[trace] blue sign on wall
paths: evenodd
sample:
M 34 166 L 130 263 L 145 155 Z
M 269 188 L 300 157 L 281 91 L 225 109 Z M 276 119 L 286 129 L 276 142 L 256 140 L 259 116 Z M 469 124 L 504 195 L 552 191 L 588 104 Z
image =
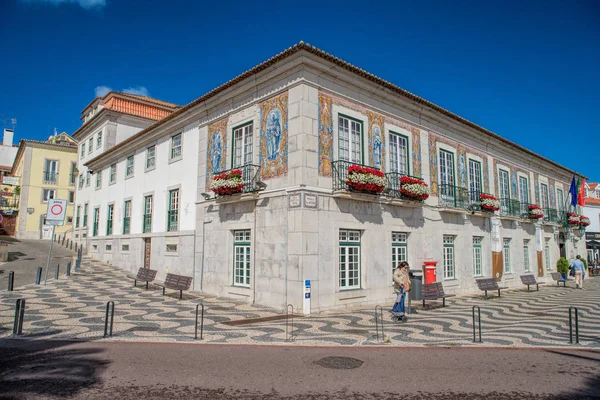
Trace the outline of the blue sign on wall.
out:
M 311 286 L 311 281 L 309 280 L 305 280 L 305 287 L 310 288 Z

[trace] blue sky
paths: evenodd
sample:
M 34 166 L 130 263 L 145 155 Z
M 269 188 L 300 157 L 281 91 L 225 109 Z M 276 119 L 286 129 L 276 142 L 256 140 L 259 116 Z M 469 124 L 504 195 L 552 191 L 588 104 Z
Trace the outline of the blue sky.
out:
M 594 0 L 562 1 L 411 1 L 369 2 L 335 1 L 269 2 L 201 1 L 107 0 L 1 0 L 0 5 L 0 119 L 17 118 L 16 138 L 44 139 L 56 129 L 72 133 L 80 126 L 80 112 L 103 87 L 144 93 L 163 100 L 184 104 L 301 40 L 310 43 L 460 115 L 538 153 L 597 180 L 600 138 L 596 117 L 600 108 L 600 3 Z

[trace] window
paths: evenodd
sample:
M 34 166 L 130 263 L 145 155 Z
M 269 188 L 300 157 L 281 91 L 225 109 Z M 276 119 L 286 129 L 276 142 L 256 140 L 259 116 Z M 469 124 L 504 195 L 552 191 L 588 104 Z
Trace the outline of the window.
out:
M 108 251 L 112 251 L 112 245 L 108 244 L 105 245 L 105 250 Z
M 406 136 L 390 132 L 389 138 L 390 160 L 390 168 L 391 172 L 395 172 L 402 175 L 409 175 L 409 162 L 408 139 Z
M 253 144 L 253 124 L 248 124 L 234 129 L 233 134 L 234 147 L 233 148 L 233 167 L 238 167 L 252 163 L 253 154 L 252 150 Z
M 565 205 L 564 198 L 564 194 L 562 189 L 557 189 L 557 208 L 560 213 L 564 212 Z
M 110 172 L 109 183 L 111 184 L 116 182 L 116 164 L 112 164 L 110 167 Z
M 519 176 L 519 194 L 520 202 L 523 203 L 529 203 L 529 194 L 528 181 L 526 177 Z
M 85 176 L 81 175 L 79 177 L 79 189 L 81 190 L 83 188 L 84 182 L 84 177 Z
M 97 135 L 97 143 L 96 145 L 97 149 L 100 149 L 102 145 L 102 136 L 103 138 L 102 132 L 99 132 Z
M 408 261 L 407 252 L 407 234 L 399 232 L 392 232 L 392 271 L 396 268 L 401 261 Z
M 178 228 L 178 220 L 179 198 L 179 189 L 169 190 L 169 199 L 168 218 L 168 222 L 167 231 L 176 231 Z
M 73 223 L 73 217 L 66 217 L 66 224 L 68 225 L 72 225 Z
M 102 171 L 98 171 L 96 174 L 96 189 L 101 188 Z
M 455 264 L 454 243 L 455 237 L 450 235 L 443 235 L 443 251 L 444 273 L 444 279 L 455 279 Z
M 84 206 L 83 221 L 83 227 L 87 227 L 88 211 L 88 205 L 87 202 Z
M 182 152 L 182 135 L 178 134 L 171 137 L 170 159 L 172 160 L 176 159 L 181 158 Z
M 90 137 L 88 141 L 88 154 L 91 154 L 93 149 L 93 137 Z
M 353 163 L 362 163 L 362 122 L 340 115 L 338 118 L 338 159 L 344 161 L 349 161 Z
M 92 236 L 97 236 L 98 234 L 98 229 L 99 221 L 100 211 L 99 207 L 95 207 L 97 208 L 94 208 L 94 218 L 93 227 Z
M 510 239 L 506 237 L 503 241 L 503 252 L 504 272 L 507 273 L 511 273 L 511 269 L 510 248 Z
M 360 247 L 361 232 L 357 230 L 339 230 L 339 286 L 340 290 L 355 289 L 360 289 Z
M 510 184 L 509 175 L 508 171 L 503 170 L 499 170 L 499 192 L 500 190 L 499 197 L 502 214 L 508 214 L 510 210 Z
M 547 184 L 542 183 L 540 184 L 541 190 L 541 206 L 545 213 L 549 206 L 548 193 L 548 188 Z
M 545 255 L 545 264 L 546 270 L 550 270 L 551 269 L 550 256 L 550 247 L 549 245 L 550 239 L 546 238 L 545 241 L 545 249 L 544 247 Z
M 81 146 L 80 154 L 80 158 L 83 158 L 85 154 L 85 143 L 82 143 Z
M 244 286 L 249 287 L 250 285 L 251 251 L 251 230 L 242 230 L 240 231 L 234 231 L 234 280 L 233 282 L 234 286 Z
M 81 206 L 78 205 L 76 209 L 76 215 L 75 228 L 78 228 L 80 224 L 80 216 Z
M 131 207 L 131 200 L 128 200 L 124 202 L 123 223 L 123 234 L 129 234 L 130 232 Z
M 178 245 L 176 244 L 167 244 L 166 247 L 166 252 L 169 253 L 176 253 L 178 248 Z
M 113 231 L 113 223 L 114 205 L 113 204 L 109 205 L 108 204 L 107 215 L 107 236 L 108 236 L 112 235 Z
M 480 199 L 479 197 L 482 192 L 482 182 L 481 163 L 477 161 L 469 159 L 468 161 L 469 171 L 469 199 L 471 203 L 479 203 Z
M 153 201 L 153 195 L 149 195 L 144 197 L 144 208 L 143 229 L 143 233 L 147 233 L 152 232 L 152 223 Z
M 155 166 L 155 146 L 152 146 L 147 148 L 146 155 L 146 169 L 153 169 Z
M 134 170 L 134 156 L 132 155 L 126 158 L 126 177 L 130 177 L 133 176 Z
M 71 162 L 70 166 L 69 183 L 70 186 L 75 186 L 76 181 L 75 176 L 75 172 L 77 168 L 75 162 Z
M 129 251 L 130 247 L 130 245 L 128 244 L 122 244 L 122 251 Z
M 42 201 L 45 203 L 49 201 L 51 199 L 55 199 L 56 191 L 53 189 L 43 189 L 43 196 Z
M 86 186 L 90 186 L 90 177 L 91 175 L 89 170 L 87 171 L 86 172 Z
M 73 191 L 69 191 L 68 200 L 68 202 L 72 204 L 73 203 L 74 203 L 75 196 L 75 192 Z
M 43 180 L 45 184 L 56 184 L 57 182 L 58 168 L 58 161 L 54 160 L 45 160 L 44 169 L 44 173 Z
M 483 276 L 482 259 L 482 237 L 473 237 L 473 264 L 474 276 Z
M 440 150 L 439 156 L 440 162 L 440 196 L 446 200 L 453 201 L 455 196 L 454 185 L 454 163 L 453 154 L 447 151 Z
M 523 244 L 524 260 L 524 271 L 526 272 L 530 272 L 529 245 L 530 241 L 528 240 L 524 240 Z

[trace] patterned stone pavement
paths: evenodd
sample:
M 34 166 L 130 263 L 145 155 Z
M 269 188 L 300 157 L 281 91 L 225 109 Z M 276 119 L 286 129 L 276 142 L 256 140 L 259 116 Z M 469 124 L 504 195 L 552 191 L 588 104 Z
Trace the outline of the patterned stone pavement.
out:
M 196 305 L 201 301 L 205 304 L 204 342 L 249 344 L 286 344 L 286 318 L 238 325 L 224 323 L 249 319 L 281 316 L 283 311 L 241 303 L 231 299 L 194 293 L 184 293 L 184 300 L 178 300 L 178 293 L 167 290 L 167 296 L 162 296 L 160 288 L 135 288 L 125 272 L 93 260 L 84 260 L 81 271 L 68 278 L 63 276 L 57 281 L 49 280 L 47 286 L 28 285 L 12 292 L 0 291 L 0 337 L 11 337 L 16 298 L 26 298 L 26 309 L 23 330 L 25 338 L 77 339 L 82 340 L 182 341 L 194 341 Z M 524 289 L 504 291 L 502 297 L 485 300 L 481 295 L 454 297 L 448 300 L 446 308 L 418 309 L 406 323 L 391 322 L 390 304 L 383 305 L 385 343 L 401 346 L 456 346 L 473 345 L 472 326 L 472 305 L 481 307 L 482 338 L 484 346 L 552 346 L 569 345 L 568 306 L 577 306 L 579 311 L 580 347 L 600 348 L 600 277 L 589 277 L 584 290 L 575 290 L 572 279 L 567 288 L 551 285 L 541 286 L 539 292 L 528 292 Z M 331 312 L 294 318 L 294 345 L 382 345 L 382 340 L 377 342 L 373 307 Z M 103 339 L 105 307 L 108 300 L 115 301 L 113 337 Z

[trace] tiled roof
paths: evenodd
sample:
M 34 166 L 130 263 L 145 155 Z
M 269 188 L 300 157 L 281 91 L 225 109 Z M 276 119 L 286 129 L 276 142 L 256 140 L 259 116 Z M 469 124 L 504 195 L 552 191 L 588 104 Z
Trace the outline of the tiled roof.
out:
M 155 120 L 159 120 L 167 116 L 172 113 L 172 110 L 167 110 L 135 101 L 135 99 L 129 100 L 114 96 L 109 98 L 104 105 L 104 109 L 106 109 L 129 114 Z
M 586 205 L 590 204 L 591 205 L 600 205 L 600 199 L 596 198 L 585 198 Z
M 150 126 L 127 139 L 86 163 L 86 165 L 94 162 L 112 153 L 122 147 L 144 135 L 153 129 L 167 122 L 197 105 L 213 97 L 221 92 L 251 76 L 261 72 L 280 61 L 300 51 L 305 50 L 361 77 L 377 84 L 397 94 L 429 107 L 449 117 L 484 133 L 492 136 L 503 142 L 511 145 L 529 154 L 544 160 L 553 165 L 577 175 L 582 175 L 559 164 L 506 139 L 478 125 L 439 106 L 374 75 L 311 45 L 300 40 L 300 42 L 236 77 L 207 93 Z
M 596 189 L 597 185 L 598 187 L 598 182 L 588 182 L 589 189 L 592 190 Z
M 126 97 L 133 99 L 145 101 L 146 102 L 155 104 L 160 107 L 164 107 L 172 109 L 172 111 L 181 107 L 181 106 L 176 104 L 160 100 L 146 96 L 132 94 L 121 92 L 111 91 L 102 97 L 98 97 L 93 99 L 81 112 L 82 114 L 95 102 L 99 100 L 107 100 L 111 97 L 115 96 Z

